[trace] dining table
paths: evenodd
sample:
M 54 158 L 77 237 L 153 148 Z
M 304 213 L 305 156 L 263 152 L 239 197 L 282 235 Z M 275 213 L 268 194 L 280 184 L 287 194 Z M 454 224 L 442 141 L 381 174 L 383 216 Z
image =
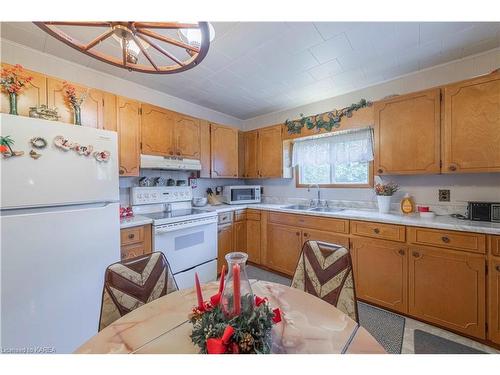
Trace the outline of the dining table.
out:
M 272 327 L 272 354 L 381 354 L 386 353 L 383 347 L 365 329 L 339 309 L 317 297 L 300 290 L 268 281 L 250 280 L 252 290 L 255 296 L 266 297 L 271 308 L 280 308 L 282 320 Z M 99 332 L 78 348 L 75 353 L 91 353 L 102 354 L 106 353 L 155 354 L 197 354 L 200 350 L 191 341 L 192 324 L 189 319 L 189 315 L 197 302 L 197 296 L 194 287 L 170 293 L 141 306 L 120 318 Z M 203 296 L 207 299 L 218 292 L 218 282 L 210 282 L 202 286 Z

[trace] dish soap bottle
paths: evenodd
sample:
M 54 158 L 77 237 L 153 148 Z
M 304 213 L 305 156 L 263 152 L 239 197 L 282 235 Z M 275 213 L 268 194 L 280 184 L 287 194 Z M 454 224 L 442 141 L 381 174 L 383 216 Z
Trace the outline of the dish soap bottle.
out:
M 405 214 L 409 214 L 414 212 L 415 210 L 415 205 L 413 201 L 413 200 L 409 194 L 410 193 L 406 193 L 404 197 L 401 202 L 401 211 Z

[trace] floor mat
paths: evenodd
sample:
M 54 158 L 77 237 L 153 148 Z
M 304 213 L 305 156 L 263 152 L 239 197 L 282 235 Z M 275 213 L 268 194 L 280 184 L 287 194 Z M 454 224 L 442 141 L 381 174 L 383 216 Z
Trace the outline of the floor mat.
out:
M 414 348 L 415 354 L 487 354 L 484 352 L 479 350 L 435 335 L 418 329 L 414 331 Z

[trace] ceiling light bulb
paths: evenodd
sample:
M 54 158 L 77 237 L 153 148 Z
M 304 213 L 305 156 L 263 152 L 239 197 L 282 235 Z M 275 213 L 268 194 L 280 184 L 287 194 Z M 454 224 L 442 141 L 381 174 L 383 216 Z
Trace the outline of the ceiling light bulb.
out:
M 201 31 L 198 29 L 180 29 L 179 31 L 182 37 L 191 45 L 195 46 L 199 46 L 201 43 Z M 214 28 L 211 23 L 208 23 L 209 31 L 209 39 L 211 43 L 213 41 L 215 36 L 215 32 Z

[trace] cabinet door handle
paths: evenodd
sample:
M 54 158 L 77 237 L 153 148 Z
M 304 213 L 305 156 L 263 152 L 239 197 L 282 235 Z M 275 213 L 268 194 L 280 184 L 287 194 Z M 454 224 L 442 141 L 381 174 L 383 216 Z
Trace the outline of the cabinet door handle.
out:
M 178 150 L 176 153 L 177 156 L 180 156 L 181 154 Z
M 174 155 L 174 152 L 173 151 L 169 151 L 169 155 Z
M 373 230 L 375 234 L 379 234 L 380 232 L 381 231 L 377 228 L 373 229 Z
M 455 165 L 451 165 L 447 168 L 451 171 L 456 171 L 457 169 L 457 167 Z
M 449 243 L 450 241 L 449 237 L 445 236 L 441 237 L 441 238 L 444 243 Z
M 382 174 L 383 173 L 383 169 L 379 168 L 377 171 L 377 173 Z
M 130 239 L 132 239 L 136 236 L 133 234 L 129 234 L 128 237 Z
M 500 272 L 500 265 L 498 265 L 495 267 L 496 271 Z
M 308 233 L 304 233 L 304 237 L 308 237 L 309 236 Z
M 404 256 L 405 254 L 405 250 L 403 249 L 401 249 L 397 252 L 401 255 Z
M 300 232 L 296 232 L 296 235 L 299 236 L 300 236 Z
M 415 250 L 412 254 L 414 258 L 415 257 L 416 258 L 420 256 L 421 255 L 417 252 Z

